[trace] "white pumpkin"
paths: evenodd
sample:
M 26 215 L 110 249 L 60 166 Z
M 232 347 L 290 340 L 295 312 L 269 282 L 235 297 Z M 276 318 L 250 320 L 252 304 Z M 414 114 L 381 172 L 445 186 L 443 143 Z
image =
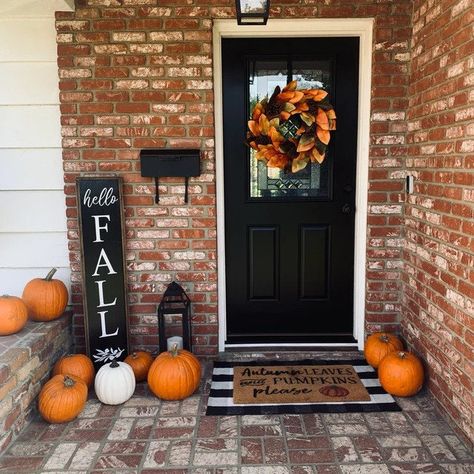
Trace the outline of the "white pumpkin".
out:
M 121 404 L 130 399 L 134 392 L 136 383 L 134 373 L 131 367 L 125 362 L 114 361 L 101 367 L 97 373 L 95 379 L 95 391 L 98 398 L 102 403 L 110 405 L 116 405 Z

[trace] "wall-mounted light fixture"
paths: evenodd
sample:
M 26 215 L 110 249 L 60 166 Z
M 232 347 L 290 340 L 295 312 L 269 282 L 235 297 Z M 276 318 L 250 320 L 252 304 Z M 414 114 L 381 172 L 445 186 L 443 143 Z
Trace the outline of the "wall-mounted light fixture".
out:
M 237 19 L 238 25 L 266 25 L 269 16 L 270 0 L 236 0 Z

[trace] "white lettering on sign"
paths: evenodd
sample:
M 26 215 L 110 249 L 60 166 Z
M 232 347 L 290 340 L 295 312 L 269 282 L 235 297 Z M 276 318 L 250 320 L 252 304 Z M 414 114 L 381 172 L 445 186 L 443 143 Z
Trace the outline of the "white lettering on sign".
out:
M 114 333 L 107 333 L 106 331 L 106 327 L 105 316 L 108 311 L 101 311 L 97 313 L 100 315 L 101 325 L 101 334 L 100 338 L 109 337 L 117 335 L 119 331 L 119 330 L 118 326 L 116 330 Z
M 117 202 L 117 198 L 113 195 L 113 188 L 103 188 L 98 196 L 91 196 L 91 190 L 87 189 L 84 196 L 84 205 L 91 207 L 92 205 L 107 206 L 111 205 Z M 108 233 L 109 229 L 107 221 L 110 222 L 112 218 L 107 213 L 100 215 L 94 215 L 90 216 L 94 219 L 95 239 L 92 243 L 100 243 L 104 242 L 101 232 Z M 96 266 L 95 271 L 92 276 L 99 276 L 99 268 L 106 267 L 109 275 L 118 273 L 113 268 L 104 248 L 102 248 L 99 255 Z M 111 302 L 106 303 L 104 296 L 104 284 L 107 280 L 99 280 L 95 282 L 98 288 L 98 308 L 110 306 L 115 306 L 117 302 L 117 297 Z M 118 326 L 114 332 L 108 333 L 106 326 L 106 315 L 108 311 L 98 311 L 98 315 L 100 316 L 101 332 L 100 338 L 112 337 L 117 335 L 119 331 Z M 101 226 L 101 218 L 106 222 Z
M 103 188 L 98 196 L 91 196 L 91 190 L 90 188 L 85 191 L 83 201 L 84 205 L 90 208 L 94 205 L 103 206 L 108 206 L 114 204 L 118 202 L 118 198 L 113 194 L 113 188 Z
M 94 276 L 99 276 L 99 275 L 98 271 L 99 267 L 107 267 L 108 269 L 108 273 L 109 275 L 118 273 L 113 269 L 113 268 L 108 257 L 107 256 L 104 249 L 101 249 L 100 254 L 98 258 L 97 263 L 95 270 L 95 272 L 91 275 Z M 105 263 L 101 263 L 101 260 L 104 260 Z
M 101 239 L 100 230 L 104 229 L 107 233 L 108 231 L 108 223 L 103 226 L 100 225 L 100 218 L 104 218 L 110 222 L 110 215 L 93 215 L 91 216 L 94 220 L 94 225 L 96 238 L 93 242 L 95 243 L 100 242 L 105 242 Z
M 101 307 L 112 306 L 116 305 L 117 299 L 116 297 L 113 302 L 107 303 L 105 303 L 104 299 L 103 288 L 103 284 L 107 281 L 105 280 L 101 280 L 94 282 L 98 285 L 99 299 L 99 303 L 98 307 L 100 308 Z

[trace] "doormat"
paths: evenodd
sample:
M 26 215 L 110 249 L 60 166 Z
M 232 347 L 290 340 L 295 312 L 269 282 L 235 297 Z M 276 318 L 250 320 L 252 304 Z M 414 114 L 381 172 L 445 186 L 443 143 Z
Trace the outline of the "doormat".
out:
M 233 366 L 233 404 L 274 403 L 310 403 L 344 401 L 370 401 L 370 396 L 355 371 L 351 365 L 299 365 L 295 366 Z
M 362 359 L 355 360 L 339 360 L 267 361 L 237 362 L 215 361 L 214 364 L 206 415 L 246 415 L 277 414 L 334 413 L 402 411 L 392 396 L 381 387 L 375 370 Z M 315 401 L 313 399 L 293 401 L 289 400 L 299 389 L 315 389 L 316 385 L 311 383 L 309 387 L 299 381 L 308 382 L 307 377 L 323 377 L 323 384 L 316 389 L 322 389 L 322 398 Z M 344 384 L 332 383 L 336 380 L 345 378 L 347 383 L 354 372 L 357 376 L 368 395 L 368 399 L 349 399 L 345 393 L 347 385 L 357 385 L 352 383 Z M 268 378 L 287 378 L 286 382 L 279 381 L 280 392 L 285 390 L 289 393 L 270 393 L 278 387 Z M 351 374 L 336 374 L 336 372 L 344 372 L 348 366 L 352 369 Z M 271 398 L 276 395 L 289 396 L 284 399 Z M 257 382 L 264 379 L 272 383 Z M 234 384 L 237 389 L 234 395 Z M 290 380 L 297 378 L 301 381 Z M 299 382 L 295 384 L 287 382 Z M 302 395 L 308 395 L 307 391 Z M 277 374 L 278 369 L 281 373 Z

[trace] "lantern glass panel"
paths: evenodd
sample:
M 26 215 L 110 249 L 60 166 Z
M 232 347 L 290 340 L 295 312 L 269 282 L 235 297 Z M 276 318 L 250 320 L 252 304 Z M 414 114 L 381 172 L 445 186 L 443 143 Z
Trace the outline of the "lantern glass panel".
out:
M 242 14 L 262 14 L 266 12 L 267 8 L 267 0 L 240 0 L 241 10 Z
M 269 13 L 269 0 L 236 0 L 237 20 L 239 24 L 250 24 L 265 25 L 268 19 Z

